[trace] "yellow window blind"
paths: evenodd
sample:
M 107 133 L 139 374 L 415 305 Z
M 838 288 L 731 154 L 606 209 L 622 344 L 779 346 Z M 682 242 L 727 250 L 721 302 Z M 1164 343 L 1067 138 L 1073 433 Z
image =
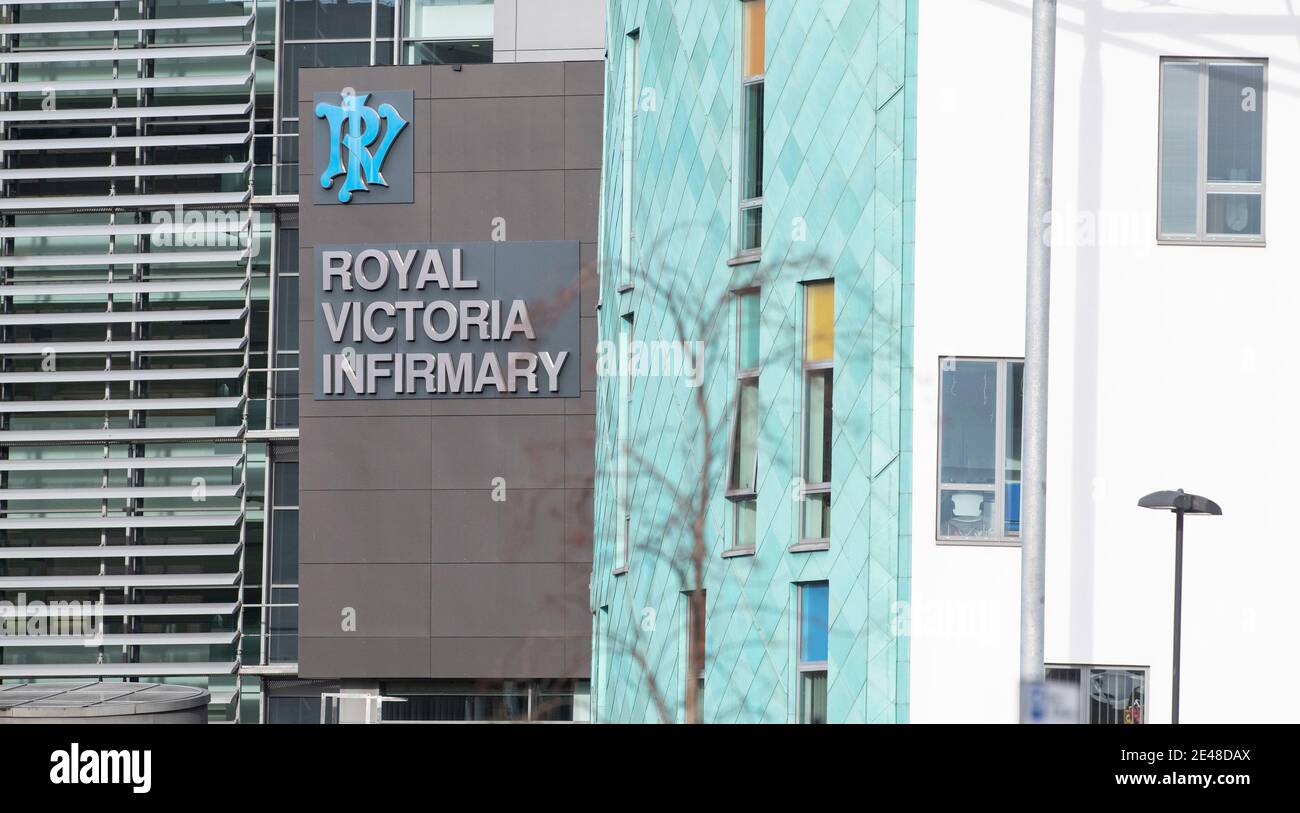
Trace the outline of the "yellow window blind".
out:
M 805 362 L 833 361 L 834 353 L 834 281 L 827 280 L 804 285 L 805 305 Z
M 762 76 L 765 70 L 764 56 L 765 40 L 765 0 L 746 0 L 742 1 L 743 18 L 743 73 L 745 77 Z

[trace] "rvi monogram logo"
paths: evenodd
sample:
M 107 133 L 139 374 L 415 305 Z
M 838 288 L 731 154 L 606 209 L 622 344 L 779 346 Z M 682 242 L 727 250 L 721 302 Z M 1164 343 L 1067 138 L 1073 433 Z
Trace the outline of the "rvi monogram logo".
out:
M 380 102 L 377 109 L 366 105 L 371 93 L 355 94 L 345 90 L 340 96 L 342 101 L 336 105 L 321 101 L 315 105 L 315 116 L 328 124 L 328 162 L 320 178 L 321 189 L 331 189 L 339 175 L 345 175 L 337 193 L 339 203 L 350 203 L 354 192 L 371 192 L 371 186 L 390 187 L 382 171 L 385 162 L 397 139 L 409 123 L 392 103 Z

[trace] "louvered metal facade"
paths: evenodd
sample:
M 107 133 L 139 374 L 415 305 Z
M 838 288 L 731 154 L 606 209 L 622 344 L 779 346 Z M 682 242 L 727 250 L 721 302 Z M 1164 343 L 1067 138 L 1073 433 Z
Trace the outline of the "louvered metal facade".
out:
M 523 9 L 549 0 L 146 0 L 0 0 L 0 683 L 81 680 L 186 682 L 212 691 L 211 720 L 317 720 L 319 695 L 305 702 L 291 685 L 298 668 L 298 613 L 299 183 L 299 120 L 299 68 L 458 62 L 525 61 L 600 57 L 602 0 L 591 0 L 572 35 Z M 101 599 L 107 608 L 98 636 L 55 636 L 33 624 L 57 601 L 64 619 L 90 613 Z M 498 42 L 492 26 L 508 26 Z
M 253 329 L 257 218 L 252 204 L 256 26 L 250 3 L 234 2 L 16 2 L 0 5 L 0 190 L 0 597 L 18 610 L 0 644 L 0 678 L 201 678 L 218 693 L 238 691 L 247 549 L 262 528 L 249 522 L 250 345 Z M 47 613 L 54 601 L 104 607 L 99 633 L 93 640 L 22 622 Z

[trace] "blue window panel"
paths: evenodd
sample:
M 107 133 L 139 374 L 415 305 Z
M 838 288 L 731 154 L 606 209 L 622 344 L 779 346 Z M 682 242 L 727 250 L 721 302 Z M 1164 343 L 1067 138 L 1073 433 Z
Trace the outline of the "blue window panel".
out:
M 826 661 L 828 657 L 829 593 L 828 583 L 823 582 L 801 585 L 800 654 L 800 661 L 805 663 Z

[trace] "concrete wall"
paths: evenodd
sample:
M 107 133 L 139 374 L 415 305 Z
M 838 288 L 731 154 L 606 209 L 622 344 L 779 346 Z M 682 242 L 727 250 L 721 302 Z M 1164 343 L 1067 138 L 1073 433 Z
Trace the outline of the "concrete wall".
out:
M 1300 664 L 1293 626 L 1292 583 L 1300 566 L 1291 493 L 1300 438 L 1294 431 L 1296 321 L 1291 310 L 1300 297 L 1300 236 L 1288 226 L 1300 209 L 1300 160 L 1286 139 L 1300 129 L 1300 47 L 1294 35 L 1299 18 L 1284 0 L 1204 0 L 1158 5 L 1132 0 L 1061 0 L 1058 60 L 1055 177 L 1056 223 L 1101 222 L 1092 238 L 1084 231 L 1055 238 L 1050 373 L 1046 656 L 1049 661 L 1149 667 L 1148 719 L 1169 720 L 1174 519 L 1135 506 L 1148 491 L 1181 487 L 1221 502 L 1224 517 L 1187 519 L 1181 709 L 1183 722 L 1271 721 L 1300 719 L 1300 702 L 1290 684 Z M 1022 356 L 1023 342 L 1028 122 L 1029 0 L 949 3 L 920 3 L 916 285 L 914 577 L 912 712 L 915 721 L 1013 721 L 1017 714 L 1019 548 L 940 546 L 934 539 L 939 357 L 946 355 Z M 1268 57 L 1266 248 L 1165 246 L 1156 244 L 1159 59 L 1163 56 Z
M 600 156 L 602 63 L 558 63 L 543 65 L 485 65 L 303 70 L 300 99 L 319 91 L 412 89 L 416 99 L 415 204 L 350 206 L 302 204 L 300 268 L 311 270 L 313 246 L 347 240 L 369 243 L 492 240 L 493 218 L 504 218 L 507 240 L 579 240 L 582 259 L 583 394 L 581 398 L 366 401 L 313 401 L 313 353 L 303 352 L 301 437 L 300 676 L 311 677 L 442 678 L 586 678 L 590 652 L 589 582 L 594 394 L 595 250 Z M 311 337 L 314 299 L 305 280 L 301 300 L 301 335 Z M 303 188 L 319 170 L 304 138 Z M 356 609 L 357 631 L 341 631 L 341 608 Z M 507 501 L 491 501 L 495 477 L 505 478 Z M 299 110 L 306 128 L 314 119 L 305 103 Z
M 605 0 L 495 0 L 494 19 L 494 62 L 536 62 L 570 60 L 600 60 L 604 58 L 605 40 Z

